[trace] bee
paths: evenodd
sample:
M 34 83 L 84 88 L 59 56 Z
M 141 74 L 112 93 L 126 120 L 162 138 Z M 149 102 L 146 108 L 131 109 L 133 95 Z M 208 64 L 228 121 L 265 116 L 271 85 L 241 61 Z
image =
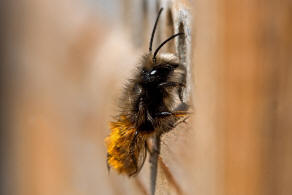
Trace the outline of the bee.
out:
M 183 94 L 186 83 L 186 69 L 179 61 L 178 57 L 171 53 L 158 54 L 159 50 L 168 42 L 178 36 L 184 36 L 184 33 L 178 33 L 171 36 L 159 45 L 157 49 L 152 54 L 152 44 L 157 24 L 163 8 L 161 8 L 156 19 L 151 36 L 149 48 L 149 53 L 143 56 L 141 63 L 133 77 L 126 85 L 120 103 L 120 112 L 114 121 L 110 122 L 111 133 L 105 140 L 107 147 L 107 163 L 108 169 L 114 168 L 118 173 L 133 176 L 139 173 L 144 163 L 147 153 L 147 149 L 150 151 L 147 145 L 147 139 L 153 136 L 159 136 L 175 128 L 188 114 L 188 105 L 183 102 Z

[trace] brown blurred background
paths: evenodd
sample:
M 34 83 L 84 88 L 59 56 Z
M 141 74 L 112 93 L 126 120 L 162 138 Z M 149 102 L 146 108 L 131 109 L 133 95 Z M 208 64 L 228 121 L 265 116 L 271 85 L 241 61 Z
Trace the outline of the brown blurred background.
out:
M 131 75 L 143 52 L 147 51 L 150 32 L 159 7 L 165 7 L 158 29 L 155 45 L 174 32 L 183 31 L 187 34 L 186 40 L 178 40 L 163 49 L 177 54 L 189 70 L 189 84 L 186 96 L 192 102 L 194 113 L 188 123 L 165 135 L 162 140 L 162 149 L 157 182 L 157 194 L 236 195 L 292 195 L 292 27 L 292 2 L 288 0 L 191 0 L 57 0 L 29 0 L 9 1 L 1 1 L 1 97 L 1 194 L 23 195 L 136 194 L 149 194 L 149 166 L 148 159 L 139 177 L 131 179 L 118 175 L 113 171 L 108 175 L 105 162 L 106 150 L 103 139 L 109 134 L 108 122 L 117 111 L 116 104 L 124 82 Z

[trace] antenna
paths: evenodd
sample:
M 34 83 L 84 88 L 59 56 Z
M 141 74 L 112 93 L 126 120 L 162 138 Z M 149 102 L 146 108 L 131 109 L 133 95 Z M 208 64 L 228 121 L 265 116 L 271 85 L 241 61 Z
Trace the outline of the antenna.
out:
M 175 34 L 170 37 L 160 44 L 159 46 L 155 51 L 153 56 L 153 60 L 155 63 L 156 59 L 156 56 L 158 52 L 161 48 L 163 46 L 169 41 L 173 39 L 177 36 L 184 35 L 184 33 L 178 33 L 176 34 Z
M 163 11 L 163 9 L 162 7 L 159 11 L 158 15 L 155 22 L 152 32 L 150 41 L 149 50 L 150 54 L 152 51 L 152 45 L 156 29 L 158 21 L 162 11 Z

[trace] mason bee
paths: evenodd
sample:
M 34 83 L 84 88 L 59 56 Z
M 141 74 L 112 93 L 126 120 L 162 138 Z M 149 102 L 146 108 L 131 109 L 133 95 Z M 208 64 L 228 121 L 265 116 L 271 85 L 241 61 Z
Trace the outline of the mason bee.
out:
M 113 167 L 119 173 L 131 176 L 136 175 L 141 169 L 146 157 L 148 147 L 146 140 L 152 136 L 160 136 L 176 127 L 188 114 L 187 111 L 188 106 L 183 101 L 183 94 L 186 83 L 186 69 L 179 61 L 177 56 L 170 53 L 158 54 L 159 50 L 168 42 L 178 36 L 184 36 L 184 33 L 178 33 L 171 36 L 159 45 L 157 49 L 152 54 L 152 44 L 157 24 L 161 13 L 163 9 L 161 8 L 156 19 L 152 32 L 149 48 L 149 53 L 143 56 L 141 64 L 138 68 L 133 78 L 128 81 L 123 92 L 120 103 L 120 112 L 114 121 L 110 122 L 111 133 L 105 140 L 107 147 L 107 162 L 108 168 Z

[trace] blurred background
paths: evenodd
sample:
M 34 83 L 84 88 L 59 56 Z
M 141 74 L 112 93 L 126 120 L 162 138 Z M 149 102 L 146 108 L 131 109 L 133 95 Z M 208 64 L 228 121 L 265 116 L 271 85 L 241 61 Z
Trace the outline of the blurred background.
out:
M 173 41 L 163 51 L 176 53 L 188 70 L 188 86 L 185 98 L 192 104 L 194 112 L 187 124 L 177 128 L 163 137 L 161 156 L 158 173 L 157 194 L 243 195 L 292 195 L 292 37 L 292 2 L 288 0 L 159 0 L 29 0 L 7 1 L 0 2 L 1 47 L 1 149 L 1 194 L 21 195 L 138 194 L 149 194 L 149 166 L 148 159 L 138 177 L 130 179 L 107 171 L 104 138 L 109 134 L 108 123 L 117 112 L 117 101 L 124 82 L 128 78 L 139 63 L 140 58 L 147 50 L 153 23 L 160 6 L 164 8 L 155 40 L 154 47 L 173 33 L 182 31 L 187 35 L 185 39 Z

